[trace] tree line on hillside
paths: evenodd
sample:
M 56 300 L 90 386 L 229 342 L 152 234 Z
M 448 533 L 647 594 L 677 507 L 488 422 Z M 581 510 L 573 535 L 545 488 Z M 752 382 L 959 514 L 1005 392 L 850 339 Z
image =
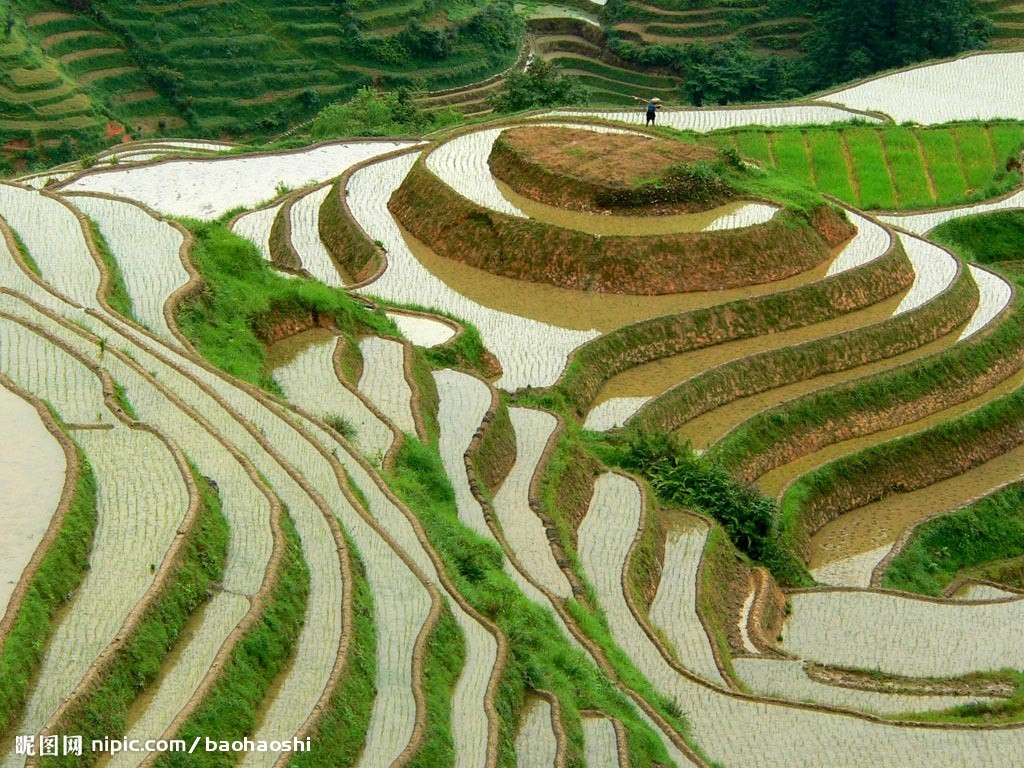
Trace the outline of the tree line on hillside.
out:
M 810 16 L 814 25 L 800 46 L 806 55 L 792 60 L 756 52 L 739 36 L 732 40 L 710 44 L 642 44 L 623 39 L 614 29 L 609 30 L 609 49 L 623 59 L 646 66 L 667 69 L 685 77 L 685 89 L 693 104 L 719 104 L 792 98 L 842 83 L 929 59 L 949 57 L 968 50 L 984 47 L 992 32 L 992 24 L 970 0 L 772 0 L 765 18 L 778 18 L 793 15 Z M 604 13 L 607 23 L 629 16 L 628 0 L 608 0 Z M 706 3 L 684 1 L 679 7 L 700 7 Z

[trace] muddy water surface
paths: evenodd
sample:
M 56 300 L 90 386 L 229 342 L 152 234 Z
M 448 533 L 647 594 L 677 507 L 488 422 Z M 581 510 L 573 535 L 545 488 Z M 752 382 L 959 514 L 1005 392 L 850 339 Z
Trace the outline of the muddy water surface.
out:
M 421 241 L 402 228 L 403 236 L 411 252 L 424 267 L 456 292 L 486 307 L 568 329 L 608 331 L 639 320 L 687 311 L 740 299 L 786 290 L 822 279 L 827 272 L 828 263 L 785 280 L 737 289 L 654 296 L 638 296 L 578 291 L 503 277 L 440 256 Z
M 973 411 L 996 399 L 1009 395 L 1024 384 L 1024 372 L 1018 372 L 985 393 L 947 409 L 939 411 L 913 422 L 860 437 L 836 443 L 769 472 L 757 480 L 758 487 L 768 495 L 779 497 L 796 478 L 829 462 L 875 445 L 925 430 Z
M 765 351 L 793 345 L 844 332 L 882 321 L 890 316 L 901 300 L 901 295 L 875 304 L 867 308 L 825 322 L 761 336 L 724 343 L 658 360 L 626 370 L 607 381 L 596 397 L 594 406 L 613 397 L 633 397 L 656 396 L 698 374 L 732 360 Z
M 518 194 L 506 184 L 496 178 L 495 182 L 500 192 L 511 203 L 532 219 L 560 227 L 603 236 L 646 236 L 701 231 L 720 217 L 734 213 L 752 201 L 748 200 L 738 200 L 701 212 L 658 216 L 620 215 L 573 211 L 545 204 Z
M 804 394 L 885 371 L 949 348 L 956 342 L 960 331 L 959 327 L 938 340 L 901 354 L 844 371 L 808 379 L 737 400 L 697 417 L 675 431 L 681 436 L 692 441 L 694 448 L 705 448 L 721 438 L 744 421 L 767 409 Z
M 304 351 L 312 347 L 328 343 L 333 343 L 337 336 L 335 332 L 326 328 L 312 328 L 298 333 L 275 342 L 267 347 L 266 360 L 266 370 L 271 371 L 285 366 L 291 363 Z
M 810 567 L 814 569 L 833 562 L 849 558 L 895 541 L 903 529 L 930 516 L 948 512 L 964 506 L 968 500 L 984 495 L 1005 484 L 1019 480 L 1024 476 L 1024 447 L 1019 447 L 957 477 L 948 479 L 919 490 L 894 496 L 849 512 L 825 526 L 812 537 Z
M 47 429 L 33 406 L 10 391 L 0 387 L 0 533 L 0 617 L 4 614 L 13 591 L 47 529 L 59 502 L 64 487 L 66 464 L 64 452 L 59 443 Z

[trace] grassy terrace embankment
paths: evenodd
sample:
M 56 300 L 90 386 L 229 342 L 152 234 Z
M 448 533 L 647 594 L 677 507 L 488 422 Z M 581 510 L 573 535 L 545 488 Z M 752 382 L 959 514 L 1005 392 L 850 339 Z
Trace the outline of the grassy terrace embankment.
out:
M 819 322 L 863 308 L 909 287 L 913 279 L 913 271 L 904 253 L 893 247 L 886 255 L 863 266 L 828 279 L 787 291 L 635 323 L 608 333 L 578 348 L 554 390 L 580 414 L 585 413 L 604 383 L 618 373 L 647 362 L 720 343 Z
M 774 468 L 831 443 L 916 420 L 926 414 L 970 399 L 1009 376 L 1024 364 L 1024 307 L 1019 297 L 989 330 L 931 357 L 861 380 L 806 395 L 758 414 L 727 435 L 712 448 L 712 453 L 742 479 L 751 481 Z
M 939 597 L 943 595 L 950 584 L 960 578 L 991 579 L 994 575 L 999 582 L 1015 572 L 1018 578 L 1007 580 L 1008 585 L 1019 588 L 1024 586 L 1019 577 L 1020 567 L 1012 567 L 1024 554 L 1024 522 L 1019 511 L 1024 507 L 1024 485 L 1016 483 L 956 511 L 922 523 L 887 567 L 882 578 L 882 586 Z M 1007 566 L 1005 575 L 999 571 L 1004 562 Z
M 686 103 L 687 99 L 681 87 L 682 78 L 627 62 L 619 58 L 608 49 L 608 35 L 603 29 L 578 17 L 543 16 L 527 18 L 527 28 L 533 38 L 536 50 L 547 60 L 567 74 L 577 77 L 590 93 L 589 104 L 597 106 L 635 106 L 633 96 L 658 95 L 668 103 Z M 595 14 L 599 9 L 584 0 L 580 8 L 567 9 L 565 13 Z
M 939 225 L 929 234 L 930 238 L 958 252 L 964 259 L 982 264 L 993 264 L 998 266 L 1001 262 L 1012 262 L 1021 260 L 1024 256 L 1024 211 L 1010 210 L 954 219 Z
M 126 0 L 71 8 L 42 0 L 30 0 L 23 12 L 34 40 L 58 53 L 70 76 L 89 85 L 108 113 L 142 133 L 185 128 L 208 135 L 278 132 L 315 114 L 323 104 L 350 97 L 361 85 L 378 84 L 388 88 L 419 83 L 435 88 L 481 81 L 511 63 L 518 53 L 523 26 L 507 6 L 473 0 L 432 3 L 403 1 L 301 4 L 260 1 L 248 4 L 242 14 L 234 4 L 158 2 L 142 5 Z
M 1000 398 L 964 415 L 923 431 L 836 460 L 803 476 L 789 487 L 780 504 L 780 527 L 783 539 L 791 551 L 806 552 L 809 535 L 843 513 L 901 491 L 914 490 L 967 471 L 1020 445 L 1024 434 L 1024 390 L 1018 389 L 1013 394 Z
M 129 639 L 118 649 L 92 687 L 83 692 L 57 722 L 60 732 L 81 734 L 86 742 L 124 733 L 126 715 L 132 702 L 159 674 L 161 661 L 175 646 L 191 614 L 210 597 L 223 572 L 226 560 L 229 536 L 228 523 L 221 512 L 218 494 L 206 480 L 199 478 L 198 483 L 200 498 L 199 510 L 189 531 L 176 566 L 162 586 Z M 82 765 L 80 758 L 66 756 L 40 760 L 40 766 Z
M 976 4 L 979 9 L 987 15 L 994 25 L 994 32 L 991 42 L 994 48 L 1018 48 L 1024 44 L 1024 11 L 1017 0 L 978 0 Z
M 334 184 L 320 208 L 318 221 L 319 233 L 324 246 L 334 260 L 355 283 L 366 279 L 375 272 L 383 258 L 381 250 L 369 241 L 352 218 L 342 199 L 344 192 L 344 182 L 340 181 Z
M 650 431 L 672 431 L 693 418 L 739 398 L 830 373 L 855 369 L 861 365 L 895 356 L 932 342 L 965 323 L 978 305 L 978 292 L 965 269 L 955 284 L 921 308 L 889 318 L 881 322 L 835 335 L 744 357 L 701 373 L 661 395 L 642 409 L 630 425 L 636 429 Z M 758 475 L 735 465 L 741 461 L 747 463 L 762 455 L 749 442 L 738 448 L 721 448 L 727 464 L 733 472 L 748 481 Z M 983 360 L 990 367 L 974 368 L 962 386 L 969 392 L 975 376 L 986 370 L 998 370 L 1006 376 L 1005 367 L 994 367 L 1004 350 L 1012 350 L 1020 358 L 1019 338 L 997 346 Z M 787 404 L 771 412 L 774 418 L 761 415 L 754 419 L 768 421 L 781 430 L 822 425 L 820 419 L 794 418 L 788 409 L 784 416 L 777 413 L 791 407 Z M 795 433 L 765 438 L 762 449 L 769 445 L 794 451 Z M 921 379 L 913 376 L 917 386 L 908 390 L 895 387 L 888 391 L 902 393 L 908 400 L 920 395 Z M 934 386 L 951 385 L 955 380 L 955 374 L 940 379 Z M 830 403 L 835 393 L 830 389 L 827 395 L 812 395 Z M 823 408 L 835 419 L 836 410 Z M 854 402 L 863 403 L 865 399 L 853 397 Z
M 1011 168 L 1024 146 L 1024 126 L 1017 122 L 1006 122 L 968 123 L 934 127 L 882 126 L 856 126 L 797 128 L 770 130 L 752 128 L 715 134 L 707 140 L 724 146 L 861 209 L 913 209 L 973 202 L 997 196 L 1021 184 L 1019 165 Z
M 413 234 L 443 256 L 508 277 L 548 283 L 562 287 L 616 293 L 661 294 L 747 285 L 788 277 L 821 263 L 830 256 L 830 249 L 853 235 L 853 227 L 837 209 L 807 193 L 779 184 L 770 176 L 728 168 L 724 159 L 711 172 L 725 179 L 735 194 L 761 199 L 780 200 L 788 206 L 765 224 L 733 230 L 634 237 L 599 237 L 529 219 L 522 219 L 489 210 L 462 197 L 431 173 L 422 159 L 415 164 L 389 203 L 389 210 Z

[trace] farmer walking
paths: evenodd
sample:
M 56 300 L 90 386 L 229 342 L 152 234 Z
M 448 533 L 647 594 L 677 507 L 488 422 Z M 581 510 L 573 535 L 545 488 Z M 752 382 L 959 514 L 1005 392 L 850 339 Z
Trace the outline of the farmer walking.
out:
M 657 110 L 661 108 L 662 106 L 660 98 L 656 97 L 649 99 L 642 99 L 638 97 L 633 97 L 635 101 L 646 102 L 646 125 L 651 125 L 655 123 Z

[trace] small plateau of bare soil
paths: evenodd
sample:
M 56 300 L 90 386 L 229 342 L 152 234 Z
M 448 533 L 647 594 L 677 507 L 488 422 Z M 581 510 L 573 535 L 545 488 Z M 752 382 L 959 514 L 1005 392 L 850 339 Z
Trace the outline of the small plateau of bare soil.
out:
M 673 164 L 698 162 L 715 157 L 715 150 L 708 146 L 639 135 L 598 133 L 590 130 L 555 127 L 523 127 L 505 131 L 504 137 L 508 144 L 527 161 L 543 167 L 555 174 L 573 177 L 578 180 L 607 187 L 630 187 L 661 176 Z

